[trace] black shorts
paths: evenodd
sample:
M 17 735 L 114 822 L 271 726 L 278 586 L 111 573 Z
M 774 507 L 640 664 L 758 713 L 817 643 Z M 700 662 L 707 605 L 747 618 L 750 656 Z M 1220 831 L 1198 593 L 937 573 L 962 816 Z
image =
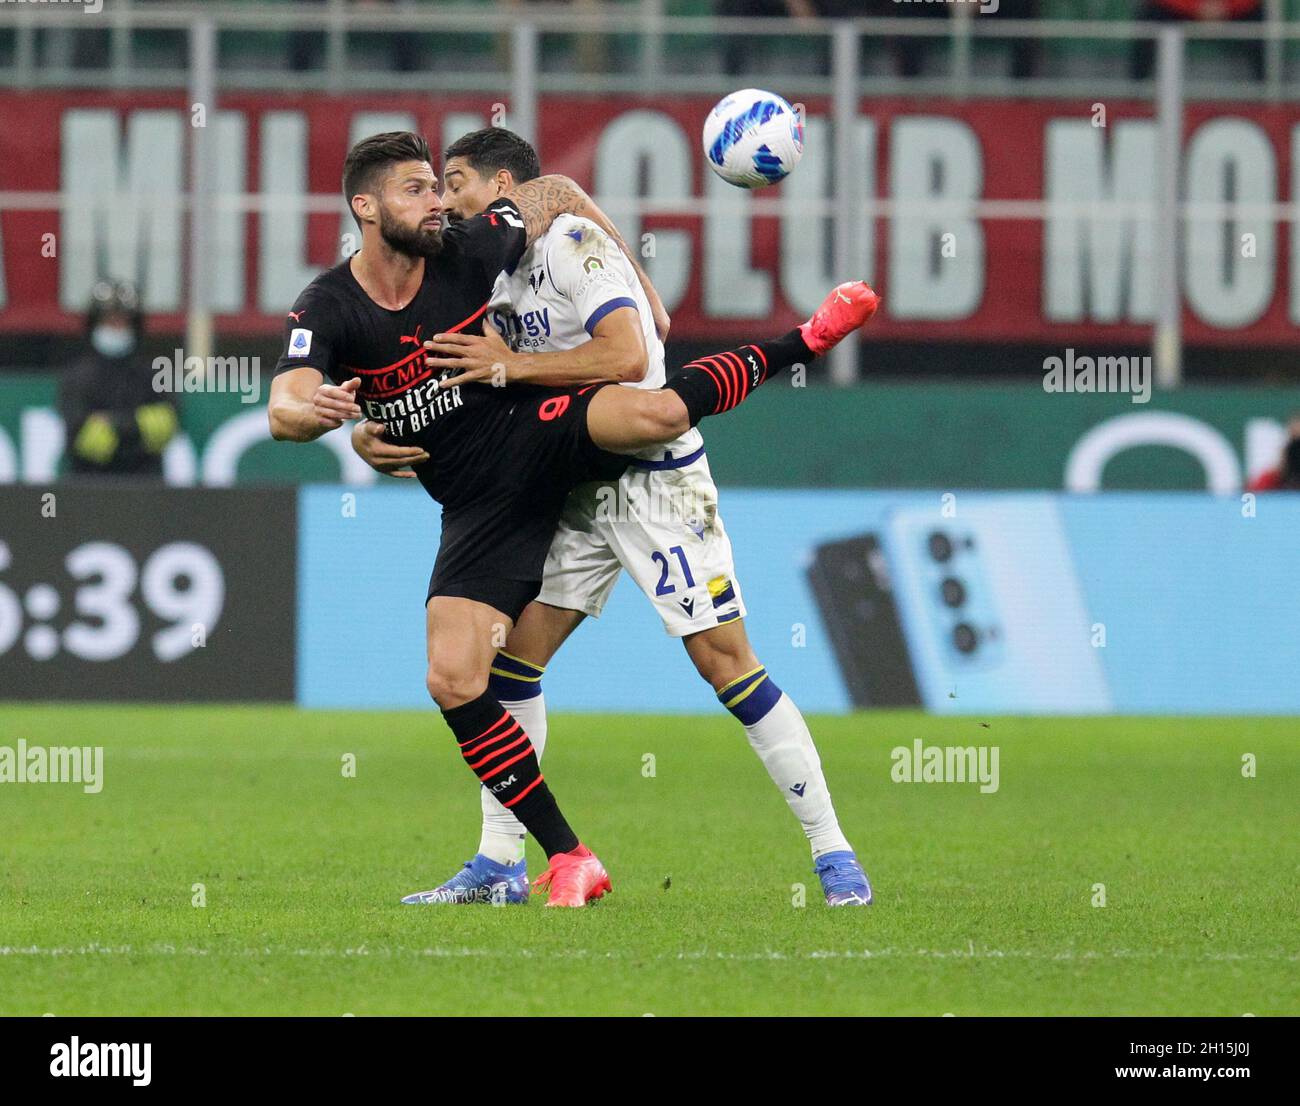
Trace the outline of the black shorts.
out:
M 617 479 L 632 459 L 602 450 L 592 442 L 586 423 L 586 410 L 600 385 L 567 392 L 549 391 L 517 400 L 502 428 L 494 462 L 474 482 L 474 494 L 462 503 L 443 505 L 441 541 L 425 602 L 436 595 L 464 597 L 488 604 L 514 620 L 539 592 L 545 563 L 569 491 L 587 481 Z

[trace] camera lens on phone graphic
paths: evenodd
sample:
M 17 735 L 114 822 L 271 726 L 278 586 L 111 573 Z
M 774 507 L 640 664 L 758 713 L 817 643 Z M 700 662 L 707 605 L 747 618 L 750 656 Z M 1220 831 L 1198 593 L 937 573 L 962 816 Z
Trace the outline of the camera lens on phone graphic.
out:
M 948 561 L 953 553 L 953 545 L 948 535 L 940 531 L 933 531 L 928 538 L 928 548 L 930 555 L 936 562 L 943 563 Z
M 941 581 L 940 589 L 942 600 L 947 607 L 958 608 L 965 603 L 967 596 L 967 590 L 964 583 L 956 577 L 947 577 Z
M 957 651 L 965 655 L 972 654 L 979 646 L 979 637 L 977 632 L 969 623 L 960 622 L 952 630 L 953 644 Z

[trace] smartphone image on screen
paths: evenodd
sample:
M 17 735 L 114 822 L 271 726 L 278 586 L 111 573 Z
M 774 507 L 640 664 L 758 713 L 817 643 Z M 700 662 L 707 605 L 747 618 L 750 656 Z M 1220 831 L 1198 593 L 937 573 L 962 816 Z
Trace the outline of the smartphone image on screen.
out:
M 823 544 L 815 548 L 807 575 L 850 697 L 855 708 L 919 706 L 921 701 L 892 591 L 887 561 L 877 534 L 865 535 Z
M 1097 649 L 1092 646 L 1091 622 L 1056 504 L 1050 497 L 988 497 L 965 503 L 953 517 L 944 517 L 938 509 L 910 508 L 893 511 L 886 522 L 885 545 L 898 613 L 925 707 L 941 713 L 996 712 L 1092 713 L 1112 710 L 1111 696 Z

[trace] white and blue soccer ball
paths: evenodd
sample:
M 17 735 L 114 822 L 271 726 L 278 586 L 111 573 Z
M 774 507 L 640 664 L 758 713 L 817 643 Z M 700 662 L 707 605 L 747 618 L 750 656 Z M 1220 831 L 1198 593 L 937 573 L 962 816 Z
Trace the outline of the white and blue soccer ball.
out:
M 707 165 L 731 185 L 750 189 L 768 186 L 784 179 L 795 167 L 802 156 L 804 135 L 802 119 L 791 105 L 779 95 L 758 89 L 745 89 L 730 94 L 717 104 L 706 119 L 703 132 L 703 146 Z

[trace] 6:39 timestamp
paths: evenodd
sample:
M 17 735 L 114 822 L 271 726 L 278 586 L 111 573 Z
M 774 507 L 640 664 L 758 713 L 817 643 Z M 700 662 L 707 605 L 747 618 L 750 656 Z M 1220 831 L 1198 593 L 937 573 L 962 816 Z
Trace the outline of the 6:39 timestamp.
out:
M 20 594 L 0 577 L 0 657 L 18 647 L 36 661 L 52 660 L 62 652 L 87 661 L 105 662 L 127 655 L 140 641 L 145 620 L 141 610 L 166 624 L 147 635 L 155 658 L 164 662 L 177 661 L 201 645 L 220 619 L 225 599 L 225 579 L 220 563 L 210 550 L 196 542 L 178 541 L 162 545 L 139 563 L 130 551 L 111 541 L 88 541 L 68 550 L 63 566 L 72 585 L 69 601 L 73 618 L 57 626 L 67 589 L 46 581 L 31 584 Z M 0 540 L 0 575 L 12 567 L 12 554 L 8 544 Z

